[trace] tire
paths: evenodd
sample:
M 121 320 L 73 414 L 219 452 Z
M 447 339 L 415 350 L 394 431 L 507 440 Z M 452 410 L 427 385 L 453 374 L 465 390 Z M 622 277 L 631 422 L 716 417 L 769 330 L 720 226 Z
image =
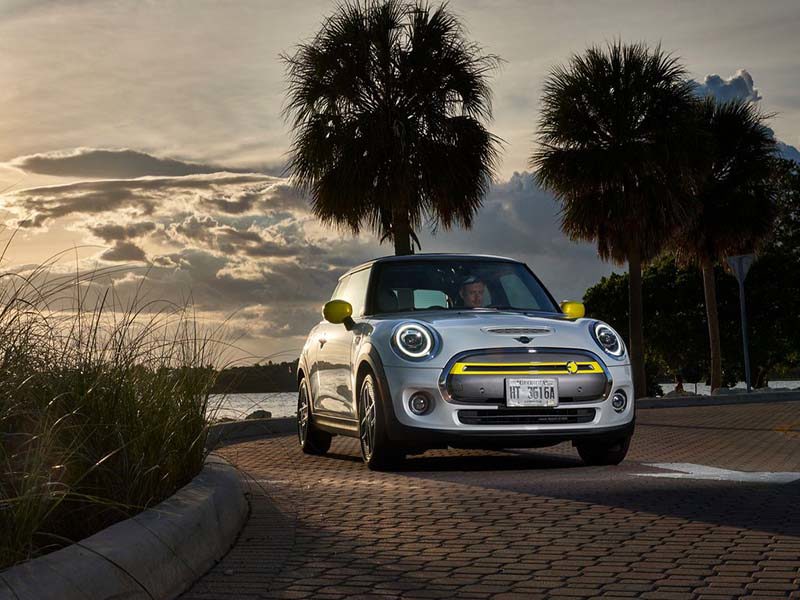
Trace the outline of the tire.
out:
M 362 380 L 359 387 L 358 402 L 358 409 L 359 425 L 358 430 L 361 455 L 364 462 L 370 470 L 390 470 L 398 466 L 405 457 L 404 453 L 390 446 L 385 430 L 384 419 L 384 401 L 372 373 L 367 373 Z
M 332 440 L 332 435 L 326 432 L 316 429 L 311 418 L 311 411 L 310 390 L 304 377 L 300 382 L 298 394 L 297 411 L 297 425 L 298 437 L 302 451 L 306 454 L 313 455 L 324 455 L 329 450 Z
M 630 445 L 631 435 L 614 440 L 608 441 L 598 441 L 576 442 L 576 448 L 581 458 L 587 466 L 600 466 L 617 465 L 625 459 Z

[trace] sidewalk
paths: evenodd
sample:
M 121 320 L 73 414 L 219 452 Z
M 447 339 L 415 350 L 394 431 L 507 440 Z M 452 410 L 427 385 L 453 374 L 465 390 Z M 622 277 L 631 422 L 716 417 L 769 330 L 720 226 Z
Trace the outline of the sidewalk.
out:
M 252 515 L 233 550 L 183 597 L 188 600 L 238 598 L 499 598 L 711 598 L 800 597 L 800 484 L 754 484 L 641 476 L 660 471 L 654 463 L 693 463 L 725 469 L 800 472 L 800 402 L 639 410 L 631 455 L 620 467 L 586 468 L 568 443 L 547 449 L 497 452 L 437 451 L 409 460 L 403 472 L 374 474 L 361 465 L 355 440 L 336 438 L 329 457 L 302 456 L 291 433 L 229 446 L 219 451 L 242 468 L 251 485 Z

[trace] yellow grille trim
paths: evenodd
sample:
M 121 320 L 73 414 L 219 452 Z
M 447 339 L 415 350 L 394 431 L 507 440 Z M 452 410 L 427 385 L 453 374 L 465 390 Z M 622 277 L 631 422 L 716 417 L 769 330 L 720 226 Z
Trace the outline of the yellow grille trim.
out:
M 537 362 L 503 363 L 459 362 L 454 364 L 450 371 L 450 375 L 512 375 L 516 374 L 525 375 L 559 375 L 603 373 L 603 369 L 597 361 L 574 361 L 578 368 L 574 373 L 568 370 L 566 362 Z M 499 367 L 508 367 L 502 370 L 484 370 L 479 368 L 484 366 Z M 537 370 L 531 371 L 532 366 Z

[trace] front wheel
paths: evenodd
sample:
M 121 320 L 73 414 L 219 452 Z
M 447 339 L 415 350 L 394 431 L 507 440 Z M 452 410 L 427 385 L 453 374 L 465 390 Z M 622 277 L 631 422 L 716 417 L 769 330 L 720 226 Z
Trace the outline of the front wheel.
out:
M 331 434 L 316 429 L 311 419 L 311 412 L 310 391 L 306 380 L 304 377 L 300 383 L 298 394 L 297 411 L 297 420 L 298 436 L 301 448 L 304 453 L 312 455 L 323 455 L 329 450 L 332 440 Z
M 618 465 L 626 456 L 630 445 L 631 435 L 609 441 L 596 441 L 576 442 L 576 448 L 581 458 L 587 466 Z
M 384 405 L 372 374 L 366 374 L 363 379 L 359 390 L 358 403 L 359 431 L 358 431 L 362 458 L 370 470 L 388 470 L 398 465 L 404 457 L 402 453 L 390 447 L 385 433 L 383 415 Z

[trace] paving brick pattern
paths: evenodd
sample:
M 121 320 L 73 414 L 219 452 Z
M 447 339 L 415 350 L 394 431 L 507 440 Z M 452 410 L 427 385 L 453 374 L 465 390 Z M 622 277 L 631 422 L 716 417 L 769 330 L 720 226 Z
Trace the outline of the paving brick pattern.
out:
M 493 598 L 500 599 L 565 598 L 800 598 L 800 484 L 756 484 L 642 477 L 640 473 L 657 472 L 648 463 L 687 462 L 729 469 L 800 472 L 800 403 L 640 410 L 630 457 L 619 467 L 585 468 L 568 443 L 547 449 L 492 452 L 442 450 L 409 459 L 400 473 L 371 473 L 359 461 L 355 440 L 336 438 L 329 457 L 302 456 L 292 436 L 275 437 L 229 446 L 220 452 L 239 466 L 250 482 L 252 514 L 233 550 L 183 597 L 188 600 L 238 598 Z

